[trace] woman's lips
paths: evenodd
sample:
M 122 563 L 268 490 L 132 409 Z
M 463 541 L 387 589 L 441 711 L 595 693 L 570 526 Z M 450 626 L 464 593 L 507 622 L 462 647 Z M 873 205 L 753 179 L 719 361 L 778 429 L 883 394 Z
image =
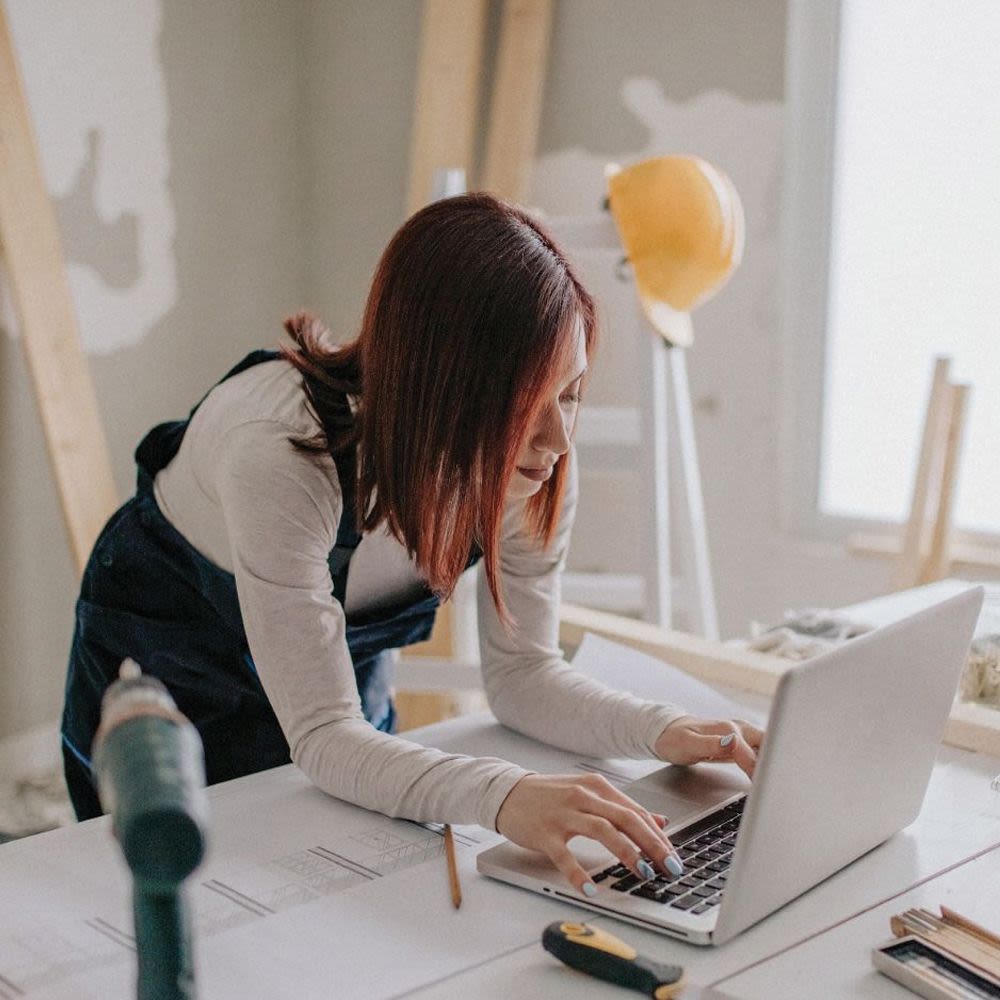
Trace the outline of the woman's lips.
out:
M 552 467 L 531 468 L 529 467 L 518 467 L 518 472 L 527 479 L 537 482 L 543 482 L 550 478 L 552 471 Z

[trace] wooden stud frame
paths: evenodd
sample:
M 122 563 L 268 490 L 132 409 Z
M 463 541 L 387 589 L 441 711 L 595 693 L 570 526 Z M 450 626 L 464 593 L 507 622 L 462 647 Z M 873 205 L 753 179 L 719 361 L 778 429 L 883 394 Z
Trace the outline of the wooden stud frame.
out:
M 424 0 L 411 153 L 407 213 L 411 214 L 429 202 L 436 172 L 448 168 L 462 168 L 470 177 L 474 152 L 487 7 L 486 0 Z
M 482 187 L 506 199 L 522 203 L 526 200 L 537 143 L 553 15 L 553 0 L 505 0 L 487 135 Z
M 670 663 L 711 684 L 723 685 L 758 694 L 773 695 L 781 675 L 796 662 L 773 656 L 607 613 L 563 604 L 560 616 L 560 642 L 577 647 L 586 632 L 591 632 L 639 650 Z M 984 705 L 956 701 L 946 727 L 944 742 L 957 747 L 1000 757 L 1000 711 Z
M 40 160 L 4 8 L 0 3 L 0 235 L 24 347 L 76 567 L 81 572 L 100 529 L 118 503 L 110 456 L 87 364 L 81 345 L 55 217 L 44 183 Z

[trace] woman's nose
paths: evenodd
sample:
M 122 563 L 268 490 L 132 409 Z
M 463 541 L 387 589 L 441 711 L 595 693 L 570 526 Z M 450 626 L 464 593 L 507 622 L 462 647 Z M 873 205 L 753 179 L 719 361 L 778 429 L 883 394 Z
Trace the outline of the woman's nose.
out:
M 547 406 L 540 416 L 532 440 L 532 445 L 537 452 L 548 451 L 560 456 L 566 453 L 570 446 L 570 430 L 567 425 L 562 409 L 557 405 Z

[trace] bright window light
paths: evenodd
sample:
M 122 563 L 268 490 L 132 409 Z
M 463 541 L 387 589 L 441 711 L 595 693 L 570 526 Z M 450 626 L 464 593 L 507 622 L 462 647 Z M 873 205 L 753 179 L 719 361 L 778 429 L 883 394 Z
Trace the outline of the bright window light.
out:
M 844 0 L 842 16 L 820 486 L 820 507 L 824 513 L 882 520 L 904 520 L 908 511 L 934 356 L 952 356 L 951 378 L 972 384 L 955 508 L 955 525 L 967 530 L 1000 534 L 1000 4 L 995 0 L 878 0 Z

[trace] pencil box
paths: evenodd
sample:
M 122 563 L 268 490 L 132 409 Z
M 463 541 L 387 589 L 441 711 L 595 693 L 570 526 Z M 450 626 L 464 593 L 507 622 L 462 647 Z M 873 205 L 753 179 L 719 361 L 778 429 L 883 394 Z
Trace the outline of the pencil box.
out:
M 893 938 L 872 950 L 872 961 L 876 969 L 927 1000 L 1000 1000 L 1000 981 L 971 965 L 949 952 L 939 949 L 924 939 L 914 935 Z

